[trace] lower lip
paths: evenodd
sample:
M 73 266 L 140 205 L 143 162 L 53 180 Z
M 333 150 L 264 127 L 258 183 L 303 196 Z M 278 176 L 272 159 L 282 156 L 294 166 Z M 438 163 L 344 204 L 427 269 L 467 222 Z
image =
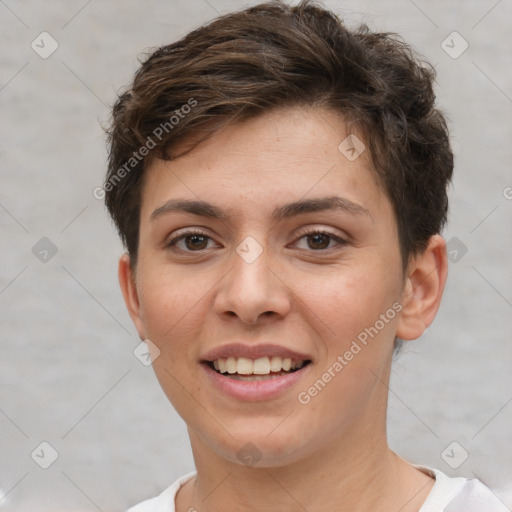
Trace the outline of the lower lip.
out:
M 292 373 L 276 377 L 269 378 L 265 380 L 250 381 L 236 380 L 225 376 L 215 371 L 206 364 L 201 364 L 207 376 L 215 387 L 227 395 L 239 400 L 246 401 L 254 401 L 269 400 L 283 394 L 291 388 L 307 373 L 311 363 Z

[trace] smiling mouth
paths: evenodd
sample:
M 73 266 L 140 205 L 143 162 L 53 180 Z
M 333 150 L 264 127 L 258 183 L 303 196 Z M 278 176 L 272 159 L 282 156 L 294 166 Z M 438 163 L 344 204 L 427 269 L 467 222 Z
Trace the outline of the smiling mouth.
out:
M 213 361 L 204 361 L 211 369 L 224 376 L 236 380 L 253 381 L 270 379 L 293 373 L 310 364 L 311 360 L 297 360 L 295 361 L 290 358 L 283 358 L 276 356 L 271 357 L 263 357 L 254 360 L 242 357 L 238 358 L 232 357 L 224 358 L 220 358 Z

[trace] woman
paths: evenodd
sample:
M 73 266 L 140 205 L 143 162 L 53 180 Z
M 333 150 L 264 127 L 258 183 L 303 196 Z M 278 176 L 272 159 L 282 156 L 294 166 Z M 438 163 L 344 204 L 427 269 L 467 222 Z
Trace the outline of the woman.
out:
M 119 278 L 126 304 L 141 339 L 147 343 L 157 378 L 170 401 L 187 424 L 197 472 L 184 476 L 159 495 L 132 508 L 131 512 L 166 510 L 207 512 L 218 510 L 399 511 L 403 512 L 507 510 L 477 479 L 449 478 L 438 470 L 409 463 L 389 449 L 386 436 L 386 410 L 392 357 L 402 341 L 418 338 L 432 322 L 439 307 L 447 275 L 446 243 L 439 234 L 447 218 L 447 188 L 454 164 L 444 118 L 434 105 L 433 70 L 416 58 L 408 46 L 393 35 L 372 33 L 365 26 L 351 32 L 331 13 L 305 0 L 293 9 L 277 1 L 225 16 L 152 53 L 137 71 L 133 84 L 116 102 L 109 134 L 110 150 L 109 170 L 104 187 L 107 205 L 128 252 L 119 261 Z

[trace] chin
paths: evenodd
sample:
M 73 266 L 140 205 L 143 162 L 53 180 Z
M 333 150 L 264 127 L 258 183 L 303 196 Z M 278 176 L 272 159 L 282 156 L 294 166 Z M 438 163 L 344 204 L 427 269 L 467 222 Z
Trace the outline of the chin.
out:
M 223 458 L 237 464 L 251 468 L 272 468 L 283 467 L 297 462 L 306 457 L 308 452 L 303 435 L 298 439 L 291 438 L 289 431 L 280 436 L 274 432 L 270 434 L 268 430 L 257 432 L 249 428 L 247 434 L 243 435 L 239 433 L 231 436 L 228 434 L 221 439 L 217 439 L 210 444 L 216 453 Z

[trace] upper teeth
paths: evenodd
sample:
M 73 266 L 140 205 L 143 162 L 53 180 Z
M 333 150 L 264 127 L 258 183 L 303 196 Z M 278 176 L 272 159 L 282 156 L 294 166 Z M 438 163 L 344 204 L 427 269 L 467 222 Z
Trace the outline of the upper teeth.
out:
M 292 358 L 283 358 L 276 356 L 271 357 L 264 357 L 254 360 L 242 357 L 238 358 L 232 357 L 218 359 L 213 362 L 214 368 L 222 373 L 227 373 L 232 374 L 236 373 L 246 375 L 254 374 L 259 375 L 265 375 L 271 372 L 287 371 L 297 369 L 303 366 L 304 361 L 292 362 Z

